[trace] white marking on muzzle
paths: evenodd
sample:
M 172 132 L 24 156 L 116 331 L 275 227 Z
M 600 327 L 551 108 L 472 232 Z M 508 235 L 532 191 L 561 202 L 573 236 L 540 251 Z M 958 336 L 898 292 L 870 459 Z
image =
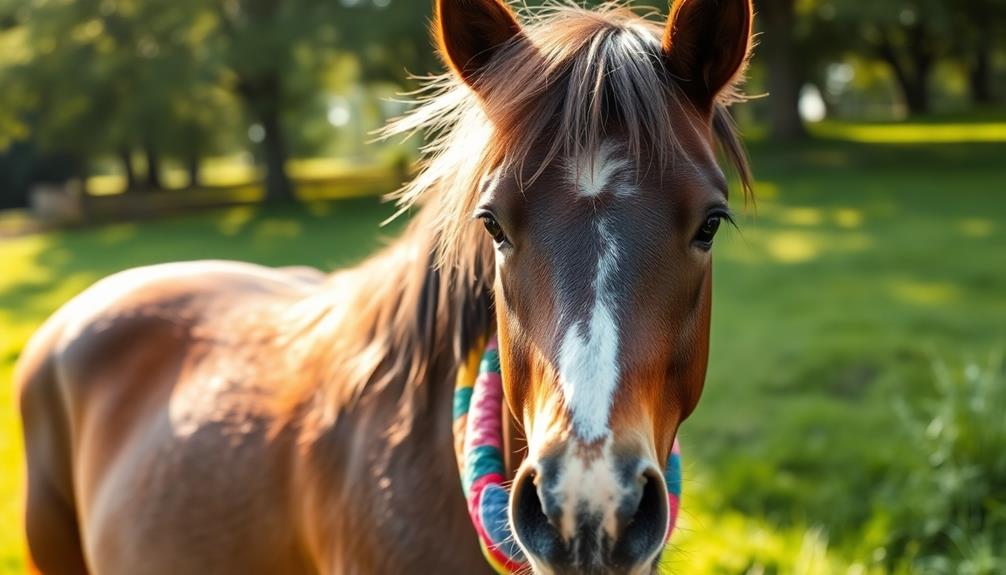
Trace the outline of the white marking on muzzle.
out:
M 626 486 L 622 485 L 616 472 L 611 448 L 612 442 L 610 436 L 594 456 L 577 453 L 577 448 L 571 445 L 561 459 L 560 474 L 552 489 L 552 497 L 561 502 L 562 514 L 559 527 L 562 537 L 569 542 L 577 535 L 577 524 L 580 514 L 587 513 L 600 519 L 598 537 L 606 534 L 610 538 L 616 538 L 618 528 L 616 514 L 616 510 L 627 494 Z

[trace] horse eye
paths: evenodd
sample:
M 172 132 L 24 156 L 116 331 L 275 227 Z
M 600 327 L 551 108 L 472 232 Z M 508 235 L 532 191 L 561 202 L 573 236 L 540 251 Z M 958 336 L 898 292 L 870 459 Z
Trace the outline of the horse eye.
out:
M 489 214 L 484 214 L 480 216 L 482 220 L 486 230 L 492 238 L 496 244 L 503 244 L 507 242 L 506 236 L 496 218 Z
M 694 241 L 702 248 L 707 250 L 711 248 L 715 236 L 721 226 L 723 215 L 709 215 L 699 229 Z

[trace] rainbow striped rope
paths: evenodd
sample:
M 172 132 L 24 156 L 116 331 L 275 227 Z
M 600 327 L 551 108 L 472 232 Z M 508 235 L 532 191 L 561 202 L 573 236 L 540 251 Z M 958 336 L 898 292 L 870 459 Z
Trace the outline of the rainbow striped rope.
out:
M 454 395 L 453 416 L 453 428 L 456 454 L 463 488 L 471 520 L 476 530 L 484 556 L 495 572 L 505 575 L 527 570 L 528 563 L 511 532 L 507 510 L 509 497 L 506 485 L 506 473 L 503 455 L 503 432 L 502 427 L 503 391 L 498 349 L 496 338 L 492 337 L 480 355 L 478 345 L 459 371 Z M 676 440 L 664 474 L 668 489 L 669 514 L 668 539 L 673 531 L 678 517 L 682 487 L 682 471 L 680 449 Z

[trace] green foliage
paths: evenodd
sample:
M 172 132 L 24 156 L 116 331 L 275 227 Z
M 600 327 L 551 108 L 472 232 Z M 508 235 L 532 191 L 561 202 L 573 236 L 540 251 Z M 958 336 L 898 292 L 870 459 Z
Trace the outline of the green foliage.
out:
M 147 145 L 179 154 L 189 150 L 204 153 L 212 151 L 227 110 L 234 105 L 212 88 L 219 74 L 207 45 L 208 29 L 204 15 L 193 0 L 153 2 L 82 0 L 75 2 L 33 2 L 18 11 L 20 43 L 23 54 L 3 71 L 3 83 L 16 87 L 21 96 L 12 108 L 30 125 L 32 139 L 48 151 L 68 153 L 84 159 Z
M 944 574 L 990 575 L 1006 571 L 1006 421 L 1006 372 L 1000 352 L 984 364 L 974 362 L 952 367 L 942 360 L 934 363 L 935 389 L 933 395 L 914 407 L 901 403 L 901 416 L 908 429 L 913 450 L 918 456 L 905 481 L 895 485 L 896 508 L 894 522 L 898 526 L 892 542 L 916 558 L 913 564 L 925 573 Z
M 124 157 L 139 149 L 187 162 L 249 145 L 244 133 L 251 122 L 264 125 L 266 141 L 259 156 L 282 167 L 288 146 L 308 155 L 319 150 L 317 126 L 323 125 L 329 96 L 326 83 L 345 53 L 353 53 L 364 66 L 363 81 L 386 80 L 402 82 L 411 63 L 413 71 L 427 73 L 437 68 L 424 24 L 431 10 L 428 2 L 367 2 L 320 2 L 313 0 L 238 0 L 182 0 L 144 2 L 128 0 L 43 1 L 19 4 L 0 2 L 0 106 L 0 149 L 17 139 L 29 138 L 46 152 L 58 152 L 87 161 L 109 156 Z

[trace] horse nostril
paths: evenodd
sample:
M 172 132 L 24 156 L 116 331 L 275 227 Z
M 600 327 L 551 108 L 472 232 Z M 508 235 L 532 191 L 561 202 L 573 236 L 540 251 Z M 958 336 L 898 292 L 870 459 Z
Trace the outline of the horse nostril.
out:
M 615 511 L 617 521 L 619 537 L 631 523 L 635 521 L 636 516 L 639 511 L 645 492 L 646 488 L 650 481 L 650 479 L 645 473 L 641 473 L 630 485 L 626 486 L 626 494 L 622 499 Z
M 612 556 L 616 563 L 631 565 L 652 554 L 663 545 L 668 527 L 668 507 L 666 487 L 655 471 L 648 470 L 639 477 L 640 487 L 627 497 L 619 511 L 621 533 L 612 551 Z
M 517 539 L 526 550 L 546 561 L 562 553 L 563 547 L 559 533 L 554 522 L 547 514 L 547 504 L 542 502 L 537 485 L 535 471 L 530 470 L 517 480 L 513 488 L 512 499 L 513 530 Z

